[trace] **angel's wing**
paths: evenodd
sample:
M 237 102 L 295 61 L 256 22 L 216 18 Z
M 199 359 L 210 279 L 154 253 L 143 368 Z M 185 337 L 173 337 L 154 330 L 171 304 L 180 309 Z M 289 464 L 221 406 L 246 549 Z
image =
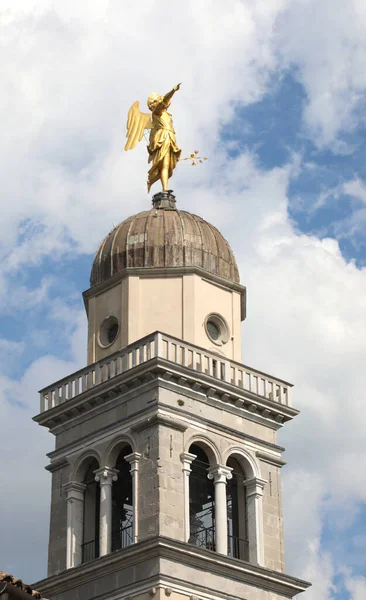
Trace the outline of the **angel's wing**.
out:
M 142 138 L 145 129 L 151 129 L 152 127 L 151 115 L 148 113 L 142 113 L 139 108 L 139 103 L 137 100 L 131 107 L 128 113 L 127 126 L 127 141 L 124 149 L 127 150 L 133 149 Z

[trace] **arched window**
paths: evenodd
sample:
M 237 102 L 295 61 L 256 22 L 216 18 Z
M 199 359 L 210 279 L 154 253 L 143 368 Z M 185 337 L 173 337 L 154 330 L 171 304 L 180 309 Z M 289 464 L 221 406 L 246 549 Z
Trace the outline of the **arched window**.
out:
M 83 522 L 82 562 L 90 561 L 99 556 L 99 527 L 100 505 L 100 489 L 99 485 L 95 480 L 95 476 L 94 471 L 100 467 L 97 461 L 94 457 L 90 463 L 85 475 L 83 483 L 86 487 L 84 493 Z
M 236 458 L 230 457 L 227 462 L 227 466 L 232 468 L 232 478 L 228 480 L 226 488 L 227 504 L 228 540 L 228 555 L 243 560 L 249 561 L 249 549 L 248 532 L 247 513 L 246 490 L 244 483 L 244 474 Z
M 207 471 L 210 465 L 206 453 L 198 445 L 192 444 L 189 450 L 190 453 L 196 456 L 191 465 L 191 471 L 189 479 L 190 530 L 189 543 L 199 547 L 215 550 L 215 513 L 214 486 L 212 480 L 209 480 Z
M 129 462 L 124 458 L 133 452 L 130 446 L 125 446 L 118 456 L 115 467 L 119 471 L 117 481 L 113 484 L 112 493 L 112 551 L 127 547 L 134 543 L 134 533 L 133 488 Z

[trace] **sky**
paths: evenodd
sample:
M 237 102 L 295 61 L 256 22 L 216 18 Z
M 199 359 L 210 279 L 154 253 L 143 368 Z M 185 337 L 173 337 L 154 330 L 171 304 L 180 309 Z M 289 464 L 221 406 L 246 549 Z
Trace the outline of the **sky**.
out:
M 88 288 L 93 253 L 114 224 L 151 205 L 146 189 L 146 150 L 143 142 L 132 152 L 124 153 L 126 115 L 133 101 L 140 100 L 142 109 L 150 92 L 164 93 L 183 82 L 171 105 L 178 142 L 186 156 L 196 148 L 210 160 L 195 168 L 180 162 L 171 183 L 180 208 L 197 213 L 219 228 L 233 248 L 248 295 L 248 314 L 243 329 L 243 363 L 294 383 L 294 405 L 302 413 L 279 432 L 278 442 L 287 448 L 282 476 L 287 573 L 311 581 L 313 586 L 301 596 L 305 600 L 363 600 L 366 596 L 366 460 L 364 391 L 366 351 L 366 167 L 365 163 L 366 7 L 364 0 L 157 0 L 62 0 L 2 0 L 0 8 L 1 137 L 0 145 L 1 216 L 0 225 L 0 314 L 1 530 L 0 568 L 31 582 L 46 576 L 50 483 L 46 454 L 53 449 L 54 438 L 30 419 L 40 410 L 37 390 L 86 364 L 86 319 L 80 292 Z

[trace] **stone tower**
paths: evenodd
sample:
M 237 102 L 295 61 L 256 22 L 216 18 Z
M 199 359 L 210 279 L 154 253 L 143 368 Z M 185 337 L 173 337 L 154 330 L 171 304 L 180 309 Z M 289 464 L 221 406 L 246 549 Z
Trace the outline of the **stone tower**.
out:
M 241 364 L 241 322 L 245 317 L 246 290 L 240 283 L 234 254 L 218 230 L 200 217 L 175 208 L 174 196 L 159 194 L 154 197 L 152 209 L 128 218 L 109 233 L 96 253 L 91 274 L 91 287 L 83 294 L 88 318 L 88 366 L 41 390 L 41 410 L 35 420 L 53 433 L 57 441 L 47 469 L 52 473 L 52 490 L 48 578 L 36 584 L 45 597 L 55 600 L 105 600 L 166 598 L 174 600 L 207 599 L 277 600 L 293 597 L 310 585 L 285 574 L 280 481 L 283 449 L 276 444 L 276 431 L 299 413 L 291 405 L 291 384 Z

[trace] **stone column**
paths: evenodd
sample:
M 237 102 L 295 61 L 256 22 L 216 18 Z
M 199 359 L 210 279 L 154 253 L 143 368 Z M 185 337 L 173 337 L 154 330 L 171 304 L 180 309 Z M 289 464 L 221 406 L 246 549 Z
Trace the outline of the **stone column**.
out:
M 196 457 L 196 455 L 189 453 L 183 453 L 179 456 L 183 465 L 182 472 L 183 470 L 183 483 L 184 505 L 184 541 L 188 542 L 190 537 L 190 503 L 189 482 L 189 478 L 191 470 L 191 465 Z
M 66 567 L 68 569 L 80 565 L 82 561 L 83 522 L 84 493 L 86 485 L 78 482 L 72 481 L 63 486 L 66 492 L 67 504 L 67 544 Z
M 208 478 L 214 480 L 215 494 L 215 543 L 217 552 L 223 554 L 227 554 L 227 509 L 226 486 L 227 480 L 232 478 L 232 468 L 222 465 L 215 465 L 208 470 Z
M 125 460 L 130 464 L 130 470 L 132 481 L 132 494 L 133 516 L 133 538 L 135 544 L 138 540 L 138 514 L 139 516 L 138 507 L 138 468 L 139 460 L 141 457 L 141 453 L 135 452 L 125 456 Z
M 249 561 L 254 564 L 264 565 L 264 551 L 263 528 L 263 523 L 262 500 L 264 486 L 268 481 L 255 477 L 254 477 L 245 481 L 247 510 L 247 537 L 249 541 Z
M 95 471 L 95 480 L 100 483 L 100 515 L 99 538 L 99 556 L 105 555 L 111 552 L 112 542 L 112 483 L 117 480 L 118 471 L 115 469 L 107 467 L 103 467 Z

